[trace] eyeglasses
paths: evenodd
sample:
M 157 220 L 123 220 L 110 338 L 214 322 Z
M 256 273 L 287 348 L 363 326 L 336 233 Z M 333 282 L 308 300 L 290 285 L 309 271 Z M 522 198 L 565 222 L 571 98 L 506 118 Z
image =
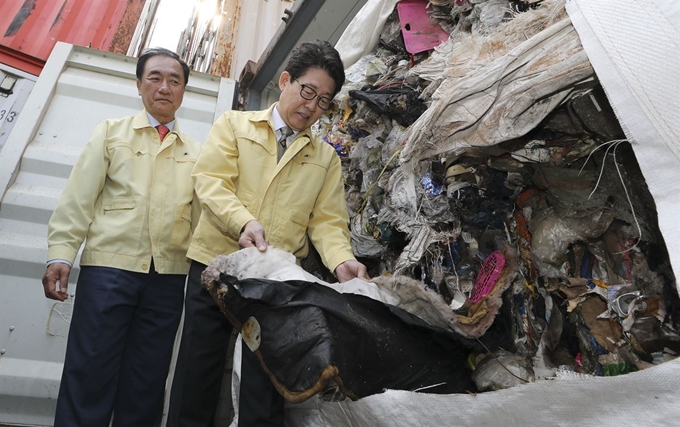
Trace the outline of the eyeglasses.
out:
M 300 81 L 293 77 L 290 77 L 301 86 L 300 96 L 306 100 L 313 100 L 318 97 L 317 104 L 322 110 L 326 110 L 330 109 L 333 103 L 332 99 L 325 96 L 319 96 L 315 89 L 308 85 L 302 84 Z

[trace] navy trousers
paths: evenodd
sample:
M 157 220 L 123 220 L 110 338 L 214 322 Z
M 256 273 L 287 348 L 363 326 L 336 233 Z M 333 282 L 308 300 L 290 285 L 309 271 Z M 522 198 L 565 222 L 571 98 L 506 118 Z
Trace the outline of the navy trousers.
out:
M 232 327 L 209 294 L 200 283 L 201 274 L 206 266 L 193 260 L 187 282 L 184 320 L 182 336 L 172 388 L 167 427 L 214 427 L 214 422 Z M 276 390 L 262 368 L 256 356 L 244 344 L 241 368 L 241 384 L 238 427 L 284 426 L 283 398 Z
M 185 275 L 160 275 L 155 272 L 152 263 L 151 273 L 145 274 L 104 267 L 83 266 L 80 271 L 64 366 L 57 404 L 54 427 L 108 427 L 113 416 L 113 427 L 159 426 L 161 422 L 165 387 L 174 341 L 182 312 Z
M 242 346 L 241 379 L 239 401 L 239 427 L 284 427 L 284 399 L 273 386 L 270 379 L 263 369 L 257 356 L 243 342 Z

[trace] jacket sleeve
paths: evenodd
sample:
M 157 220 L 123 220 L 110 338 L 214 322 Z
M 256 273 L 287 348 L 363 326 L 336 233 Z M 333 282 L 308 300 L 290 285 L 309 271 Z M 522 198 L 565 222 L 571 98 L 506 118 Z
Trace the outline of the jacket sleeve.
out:
M 324 184 L 318 196 L 312 212 L 308 226 L 308 234 L 312 243 L 319 253 L 325 265 L 331 272 L 335 272 L 336 267 L 347 260 L 355 259 L 350 243 L 350 235 L 348 227 L 349 219 L 347 212 L 340 159 L 333 153 Z
M 249 221 L 255 219 L 237 197 L 235 183 L 239 175 L 238 164 L 239 155 L 237 142 L 228 117 L 228 113 L 224 113 L 215 123 L 210 132 L 192 173 L 196 193 L 200 202 L 203 213 L 216 227 L 226 234 L 237 239 L 243 226 Z
M 201 205 L 195 190 L 194 191 L 191 204 L 191 233 L 193 234 L 196 228 L 200 218 L 202 212 Z M 192 139 L 194 149 L 196 150 L 196 158 L 198 159 L 203 148 L 201 144 L 197 142 Z
M 191 204 L 191 229 L 192 235 L 195 230 L 200 218 L 202 210 L 201 206 L 195 191 L 194 190 L 193 198 Z
M 88 229 L 94 218 L 96 201 L 103 188 L 109 165 L 109 158 L 106 145 L 108 125 L 106 121 L 97 126 L 73 168 L 63 192 L 48 224 L 48 261 L 54 259 L 65 259 L 73 264 L 80 247 L 87 236 Z

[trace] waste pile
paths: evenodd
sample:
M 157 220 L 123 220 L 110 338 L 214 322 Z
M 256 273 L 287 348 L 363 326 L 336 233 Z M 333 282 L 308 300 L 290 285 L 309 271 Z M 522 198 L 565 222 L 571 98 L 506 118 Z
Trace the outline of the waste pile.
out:
M 442 302 L 431 310 L 445 311 L 446 327 L 465 337 L 483 342 L 482 350 L 473 352 L 467 360 L 479 390 L 492 390 L 553 376 L 558 369 L 606 377 L 623 374 L 674 359 L 680 351 L 680 335 L 676 332 L 680 302 L 654 204 L 632 150 L 566 14 L 563 0 L 529 2 L 497 0 L 404 0 L 398 4 L 382 30 L 378 46 L 346 70 L 347 82 L 336 98 L 337 105 L 313 130 L 335 148 L 343 162 L 353 250 L 372 275 L 393 286 L 411 286 L 435 293 Z M 414 37 L 403 29 L 414 27 Z

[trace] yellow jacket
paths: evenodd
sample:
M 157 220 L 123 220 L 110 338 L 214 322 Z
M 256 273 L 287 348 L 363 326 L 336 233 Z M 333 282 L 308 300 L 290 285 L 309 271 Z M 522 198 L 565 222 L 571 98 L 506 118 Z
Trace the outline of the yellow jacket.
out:
M 187 274 L 189 266 L 186 253 L 191 237 L 193 219 L 200 216 L 200 204 L 195 202 L 191 172 L 201 149 L 201 145 L 180 131 L 176 121 L 173 131 L 161 143 L 157 130 L 150 125 L 146 111 L 142 111 L 136 116 L 107 120 L 98 125 L 75 165 L 48 226 L 48 259 L 64 259 L 73 263 L 82 242 L 87 239 L 81 259 L 81 265 L 105 266 L 136 272 L 148 272 L 152 257 L 157 271 L 162 274 Z
M 219 254 L 229 254 L 238 250 L 238 240 L 241 230 L 248 221 L 256 219 L 263 225 L 266 237 L 273 246 L 291 252 L 300 260 L 308 255 L 308 235 L 326 265 L 332 272 L 340 263 L 354 258 L 351 247 L 340 160 L 332 147 L 312 135 L 309 129 L 300 132 L 277 164 L 277 143 L 272 123 L 271 106 L 268 110 L 252 112 L 227 111 L 214 124 L 193 172 L 196 192 L 203 208 L 187 257 L 207 265 Z

